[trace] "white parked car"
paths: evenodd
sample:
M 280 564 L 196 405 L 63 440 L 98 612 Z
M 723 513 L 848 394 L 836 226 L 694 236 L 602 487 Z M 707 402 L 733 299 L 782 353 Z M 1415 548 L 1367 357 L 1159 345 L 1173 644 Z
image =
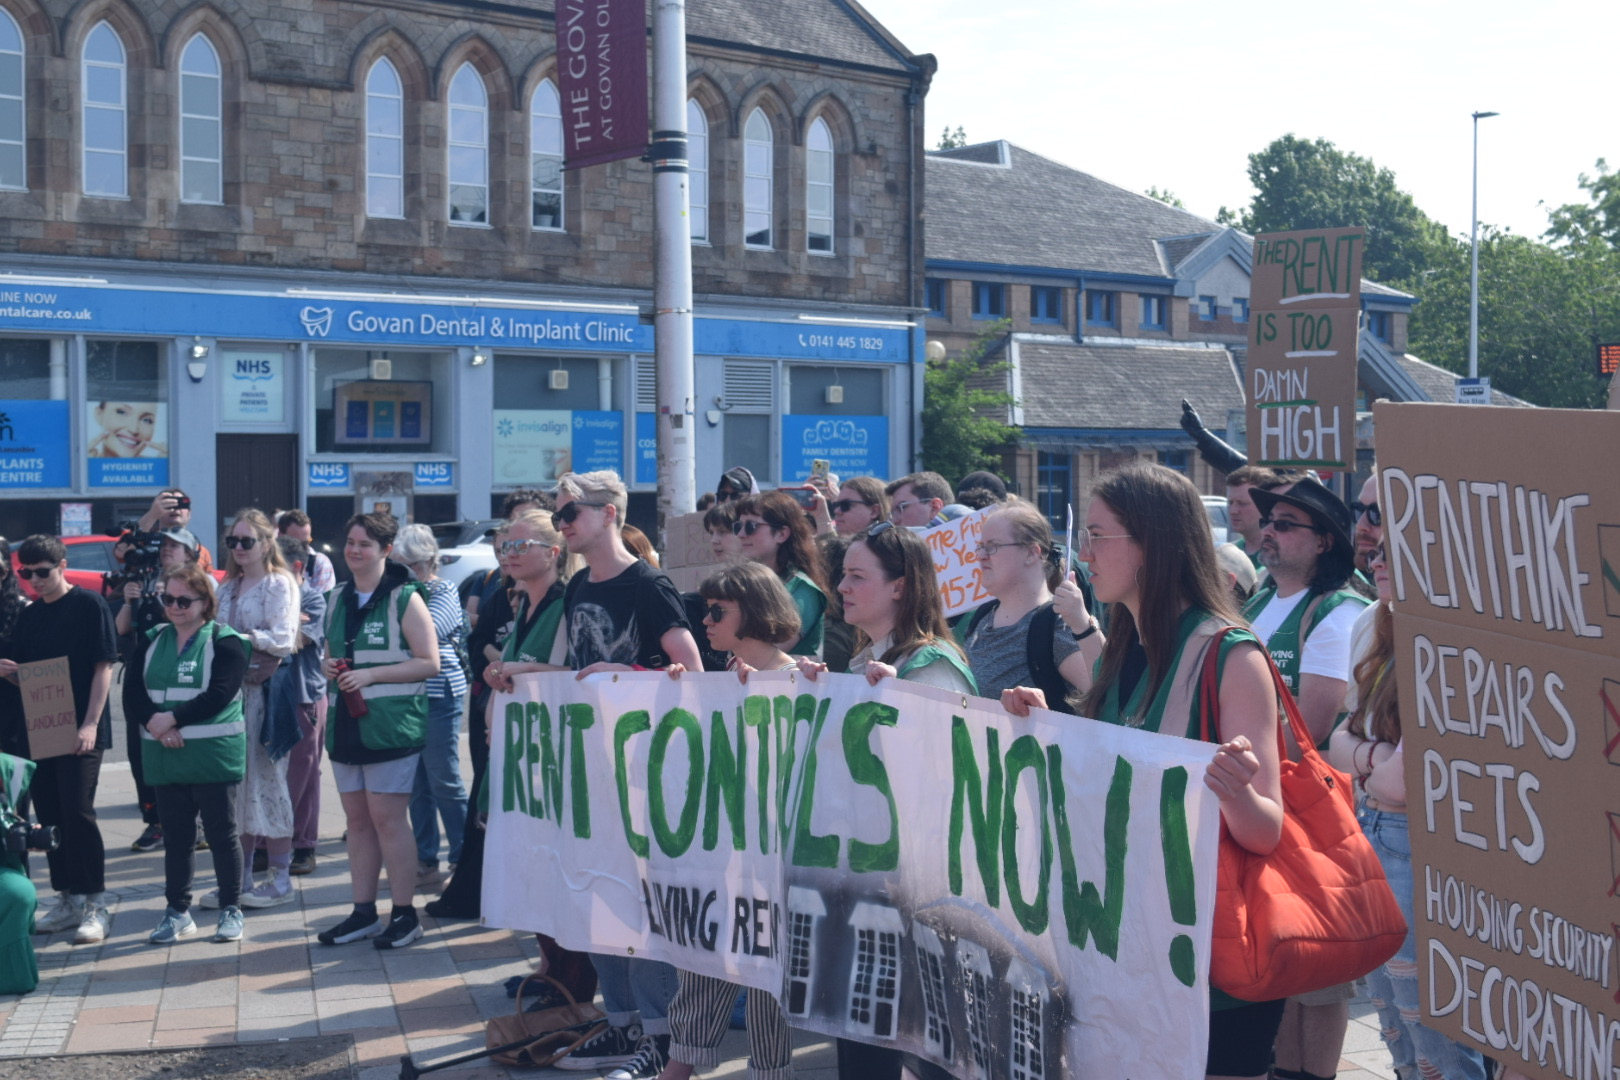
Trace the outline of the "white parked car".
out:
M 501 523 L 498 518 L 478 521 L 462 521 L 431 525 L 430 529 L 440 547 L 440 577 L 460 587 L 466 578 L 496 568 L 498 562 L 492 542 L 494 530 Z
M 1211 527 L 1216 546 L 1228 542 L 1229 526 L 1228 501 L 1226 497 L 1205 495 L 1202 499 Z

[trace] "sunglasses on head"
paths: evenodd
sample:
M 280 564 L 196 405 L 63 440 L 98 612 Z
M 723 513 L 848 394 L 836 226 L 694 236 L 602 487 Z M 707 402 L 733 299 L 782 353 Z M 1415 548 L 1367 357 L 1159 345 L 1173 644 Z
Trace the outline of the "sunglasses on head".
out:
M 731 528 L 734 535 L 743 536 L 752 536 L 758 529 L 771 527 L 766 522 L 757 520 L 745 521 L 740 520 L 732 523 Z
M 1382 517 L 1380 508 L 1377 503 L 1363 504 L 1359 502 L 1351 503 L 1352 514 L 1355 520 L 1359 520 L 1364 516 L 1372 527 L 1382 527 Z
M 224 544 L 230 549 L 252 550 L 257 541 L 257 537 L 248 537 L 228 536 L 224 538 Z
M 712 623 L 717 624 L 723 620 L 727 613 L 727 609 L 716 603 L 709 603 L 705 610 L 705 617 Z
M 865 500 L 851 499 L 840 499 L 831 504 L 832 510 L 836 513 L 846 513 L 858 506 L 867 506 L 869 507 L 875 504 Z
M 191 596 L 177 596 L 165 593 L 160 595 L 160 601 L 165 608 L 173 607 L 183 611 L 188 610 L 197 599 Z
M 1260 519 L 1261 528 L 1269 527 L 1279 534 L 1284 534 L 1296 529 L 1303 529 L 1320 533 L 1326 531 L 1322 527 L 1309 523 L 1295 521 L 1287 519 L 1277 519 L 1270 516 L 1265 516 Z
M 863 539 L 870 540 L 896 527 L 892 521 L 883 521 L 875 524 L 862 532 L 858 538 Z
M 17 576 L 22 580 L 37 579 L 43 580 L 49 576 L 52 571 L 56 569 L 57 563 L 44 567 L 18 567 L 16 571 Z
M 573 500 L 551 515 L 554 528 L 559 528 L 564 524 L 570 524 L 576 520 L 579 515 L 581 507 L 589 507 L 602 508 L 609 504 L 597 501 Z

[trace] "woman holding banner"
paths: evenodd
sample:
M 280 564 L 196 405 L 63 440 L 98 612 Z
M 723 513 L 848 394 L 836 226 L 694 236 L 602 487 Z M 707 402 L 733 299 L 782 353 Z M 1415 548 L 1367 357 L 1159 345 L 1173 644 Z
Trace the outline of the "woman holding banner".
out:
M 1244 625 L 1215 557 L 1199 492 L 1185 477 L 1162 465 L 1135 463 L 1105 474 L 1095 483 L 1078 554 L 1088 564 L 1097 600 L 1111 604 L 1110 633 L 1078 711 L 1102 721 L 1197 739 L 1201 737 L 1198 685 L 1209 643 L 1224 628 Z M 1205 775 L 1205 783 L 1219 798 L 1223 820 L 1234 841 L 1255 854 L 1268 854 L 1281 838 L 1282 810 L 1277 752 L 1277 703 L 1266 655 L 1253 635 L 1244 630 L 1225 634 L 1218 654 L 1220 746 Z M 1212 988 L 1207 1076 L 1264 1078 L 1268 1071 L 1285 1001 L 1245 1002 Z M 1010 712 L 1026 716 L 1029 705 L 1045 706 L 1042 692 L 1021 686 L 1002 697 Z M 1146 655 L 1146 666 L 1129 661 L 1138 641 Z
M 792 597 L 799 614 L 801 630 L 791 642 L 781 642 L 789 653 L 819 658 L 822 654 L 825 615 L 828 599 L 825 567 L 807 514 L 792 497 L 778 490 L 764 494 L 745 497 L 738 505 L 733 531 L 739 538 L 742 555 L 775 571 Z
M 1395 654 L 1390 576 L 1382 544 L 1371 553 L 1371 565 L 1378 598 L 1368 616 L 1358 620 L 1352 646 L 1355 659 L 1345 704 L 1351 718 L 1332 735 L 1328 749 L 1331 763 L 1354 778 L 1363 831 L 1377 855 L 1408 924 L 1407 935 L 1395 957 L 1367 975 L 1370 993 L 1379 1013 L 1382 1031 L 1398 1074 L 1415 1070 L 1419 1075 L 1450 1080 L 1482 1080 L 1487 1074 L 1481 1054 L 1422 1024 L 1417 971 L 1413 873 L 1397 688 L 1393 669 Z
M 793 670 L 798 662 L 774 643 L 793 639 L 799 632 L 799 617 L 790 595 L 774 573 L 758 563 L 740 562 L 723 567 L 700 584 L 699 594 L 707 604 L 703 621 L 713 648 L 731 653 L 730 669 L 746 683 L 749 671 Z M 679 988 L 668 1009 L 671 1037 L 669 1062 L 658 1075 L 659 1080 L 688 1080 L 696 1069 L 712 1069 L 721 1063 L 720 1047 L 740 988 L 726 980 L 679 970 Z M 748 1071 L 749 1080 L 786 1080 L 792 1073 L 791 1043 L 780 1003 L 772 993 L 752 988 L 747 991 L 747 1025 L 750 1049 Z M 677 662 L 666 669 L 676 679 L 687 669 Z M 632 1066 L 622 1070 L 623 1080 L 640 1080 Z M 609 1074 L 609 1080 L 621 1080 L 620 1070 Z

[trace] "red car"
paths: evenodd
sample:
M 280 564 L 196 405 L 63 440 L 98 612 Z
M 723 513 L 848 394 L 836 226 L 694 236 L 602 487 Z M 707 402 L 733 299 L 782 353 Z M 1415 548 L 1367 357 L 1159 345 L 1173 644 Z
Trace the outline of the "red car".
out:
M 119 569 L 112 553 L 118 537 L 104 535 L 92 535 L 60 538 L 67 550 L 67 568 L 64 575 L 69 583 L 99 593 L 103 592 L 105 575 Z M 31 599 L 38 599 L 31 580 L 19 580 L 25 593 Z M 20 542 L 13 544 L 10 556 L 13 571 L 20 565 L 16 551 Z M 215 569 L 213 576 L 218 580 L 223 580 L 223 573 Z

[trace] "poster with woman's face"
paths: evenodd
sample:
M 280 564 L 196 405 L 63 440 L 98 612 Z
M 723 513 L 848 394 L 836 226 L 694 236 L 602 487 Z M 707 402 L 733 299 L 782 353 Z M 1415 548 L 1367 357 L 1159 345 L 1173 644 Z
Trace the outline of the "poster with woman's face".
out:
M 88 440 L 89 480 L 90 486 L 113 487 L 161 486 L 168 483 L 167 408 L 165 403 L 148 401 L 104 400 L 88 402 L 85 428 Z

